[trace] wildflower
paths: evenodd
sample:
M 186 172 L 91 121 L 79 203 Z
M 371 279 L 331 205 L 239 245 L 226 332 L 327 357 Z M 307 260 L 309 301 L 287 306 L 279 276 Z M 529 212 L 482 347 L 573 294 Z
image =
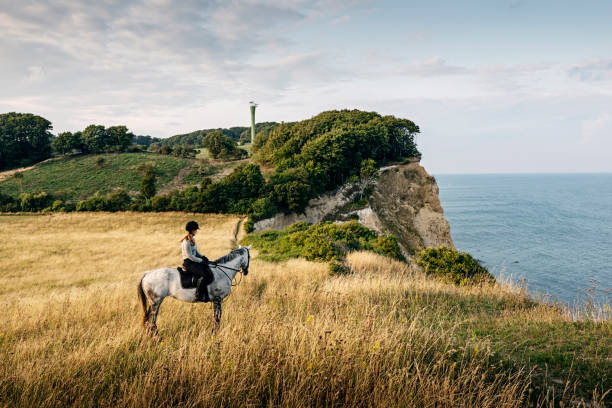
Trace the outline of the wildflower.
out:
M 227 368 L 230 368 L 231 366 L 231 360 L 228 360 L 226 363 Z
M 164 341 L 160 341 L 162 342 L 159 344 L 164 345 Z
M 309 363 L 307 367 L 306 368 L 307 371 L 310 371 L 312 368 L 312 363 Z
M 310 323 L 312 319 L 312 315 L 308 315 L 307 322 L 308 323 Z
M 380 345 L 379 341 L 376 341 L 373 347 L 372 348 L 374 352 L 376 352 L 380 350 Z

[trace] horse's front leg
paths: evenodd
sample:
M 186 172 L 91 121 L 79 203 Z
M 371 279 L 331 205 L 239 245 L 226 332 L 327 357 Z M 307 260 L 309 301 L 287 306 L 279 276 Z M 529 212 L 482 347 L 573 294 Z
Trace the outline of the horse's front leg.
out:
M 214 311 L 214 317 L 216 324 L 217 328 L 219 326 L 221 318 L 222 313 L 221 298 L 217 297 L 213 299 Z

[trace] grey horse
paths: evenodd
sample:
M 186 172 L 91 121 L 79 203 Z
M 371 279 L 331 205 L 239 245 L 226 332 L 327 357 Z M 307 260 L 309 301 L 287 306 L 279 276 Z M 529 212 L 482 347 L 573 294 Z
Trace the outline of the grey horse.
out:
M 169 296 L 182 301 L 193 303 L 197 302 L 196 297 L 196 288 L 187 289 L 182 287 L 179 273 L 176 268 L 161 268 L 145 272 L 138 285 L 138 293 L 143 309 L 143 326 L 153 333 L 157 333 L 156 321 L 160 306 L 165 298 Z M 214 275 L 214 280 L 208 287 L 208 294 L 214 305 L 214 316 L 217 327 L 221 318 L 221 301 L 230 294 L 233 278 L 240 271 L 247 276 L 250 258 L 250 246 L 236 249 L 221 257 L 210 264 L 211 269 Z

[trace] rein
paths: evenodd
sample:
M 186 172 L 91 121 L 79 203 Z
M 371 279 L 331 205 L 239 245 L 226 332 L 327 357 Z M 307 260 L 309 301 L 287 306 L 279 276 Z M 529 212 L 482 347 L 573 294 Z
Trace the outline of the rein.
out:
M 243 274 L 242 269 L 242 268 L 237 269 L 223 265 L 213 262 L 209 262 L 209 264 L 211 264 L 216 267 L 220 268 L 221 272 L 230 280 L 232 288 L 233 287 L 237 286 L 241 283 Z M 241 275 L 240 281 L 239 281 L 235 284 L 234 285 L 233 281 L 222 268 L 226 268 L 237 272 Z
M 241 282 L 244 275 L 243 268 L 238 268 L 238 269 L 223 265 L 219 264 L 215 262 L 208 262 L 214 266 L 218 267 L 230 281 L 231 286 L 233 287 L 238 286 Z M 222 268 L 224 268 L 240 273 L 240 279 L 235 285 L 234 283 L 234 279 L 231 279 L 228 275 Z M 247 254 L 248 258 L 247 265 L 247 270 L 250 262 L 250 253 L 247 247 Z

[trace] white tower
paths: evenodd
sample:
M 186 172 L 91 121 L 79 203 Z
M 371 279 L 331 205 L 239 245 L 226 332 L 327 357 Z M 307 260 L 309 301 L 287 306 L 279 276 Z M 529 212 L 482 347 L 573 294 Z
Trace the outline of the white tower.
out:
M 258 104 L 250 100 L 249 105 L 250 103 L 251 121 L 251 143 L 254 143 L 255 135 L 255 110 L 258 105 Z

